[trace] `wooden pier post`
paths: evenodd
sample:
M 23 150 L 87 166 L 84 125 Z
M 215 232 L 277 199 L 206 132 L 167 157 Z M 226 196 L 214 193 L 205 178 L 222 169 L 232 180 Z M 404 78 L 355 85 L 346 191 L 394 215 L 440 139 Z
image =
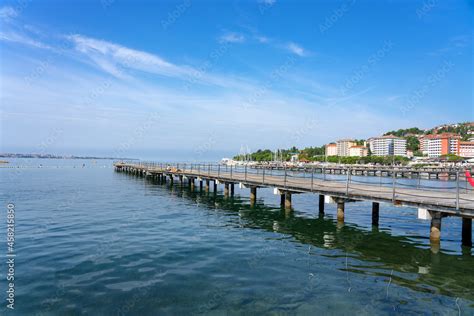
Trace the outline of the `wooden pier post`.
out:
M 199 182 L 200 192 L 204 191 L 203 190 L 203 180 L 200 180 Z
M 462 244 L 463 246 L 472 247 L 472 219 L 463 217 L 462 220 Z
M 378 226 L 379 224 L 379 210 L 380 206 L 379 202 L 372 202 L 372 225 L 374 226 Z
M 190 183 L 190 187 L 191 191 L 194 191 L 195 187 L 195 183 L 194 178 L 191 178 L 189 179 Z
M 441 229 L 441 221 L 442 215 L 441 217 L 441 212 L 435 211 L 430 211 L 431 217 L 432 217 L 431 221 L 430 234 L 430 239 L 431 243 L 440 243 Z
M 292 205 L 292 194 L 290 192 L 286 191 L 285 194 L 285 209 L 291 209 Z
M 208 179 L 206 179 L 205 190 L 206 194 L 207 193 L 209 192 L 210 180 Z
M 213 183 L 213 193 L 216 194 L 217 194 L 217 180 L 214 180 Z
M 226 182 L 224 185 L 224 197 L 228 197 L 229 195 L 229 183 Z
M 234 195 L 234 183 L 231 183 L 230 186 L 230 194 L 232 198 Z
M 325 198 L 325 196 L 321 194 L 319 196 L 319 214 L 324 214 Z
M 254 205 L 256 201 L 257 195 L 257 187 L 255 186 L 251 186 L 250 189 L 250 201 L 251 205 Z
M 174 179 L 172 174 L 169 175 L 170 179 L 170 185 L 173 186 Z
M 280 192 L 280 207 L 284 207 L 285 203 L 285 193 Z
M 338 199 L 337 202 L 337 220 L 341 222 L 345 221 L 344 220 L 345 202 L 342 200 Z

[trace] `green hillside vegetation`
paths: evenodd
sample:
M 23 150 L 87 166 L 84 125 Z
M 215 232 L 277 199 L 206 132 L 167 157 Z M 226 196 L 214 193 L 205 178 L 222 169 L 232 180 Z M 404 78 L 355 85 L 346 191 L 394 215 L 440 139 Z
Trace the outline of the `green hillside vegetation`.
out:
M 384 136 L 389 135 L 393 135 L 399 137 L 404 137 L 408 134 L 421 135 L 425 134 L 425 130 L 420 129 L 416 127 L 411 127 L 413 128 L 404 129 L 400 129 L 395 131 L 391 131 L 384 134 Z

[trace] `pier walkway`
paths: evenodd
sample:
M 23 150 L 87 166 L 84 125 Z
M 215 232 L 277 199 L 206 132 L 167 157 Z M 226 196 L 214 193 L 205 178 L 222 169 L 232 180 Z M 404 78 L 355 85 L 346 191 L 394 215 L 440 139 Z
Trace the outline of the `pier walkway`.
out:
M 324 214 L 324 204 L 328 202 L 337 203 L 337 217 L 340 222 L 344 220 L 344 203 L 366 200 L 372 202 L 372 225 L 378 225 L 379 217 L 379 202 L 403 206 L 419 208 L 419 214 L 431 220 L 430 238 L 433 243 L 439 242 L 441 234 L 441 219 L 446 216 L 457 216 L 463 219 L 462 231 L 463 245 L 472 246 L 472 220 L 474 216 L 474 189 L 460 176 L 462 172 L 457 172 L 456 180 L 444 182 L 442 186 L 431 186 L 416 184 L 411 184 L 401 180 L 396 169 L 392 169 L 391 178 L 381 177 L 379 182 L 369 181 L 362 181 L 353 175 L 352 171 L 347 172 L 343 179 L 327 178 L 325 174 L 318 174 L 315 169 L 309 168 L 302 170 L 288 170 L 258 169 L 245 166 L 232 166 L 205 164 L 181 164 L 146 162 L 133 162 L 114 162 L 115 171 L 126 172 L 143 176 L 154 177 L 160 181 L 168 182 L 178 181 L 182 184 L 187 183 L 192 190 L 198 181 L 200 190 L 209 192 L 211 183 L 215 193 L 219 184 L 224 185 L 224 196 L 233 195 L 235 183 L 241 187 L 250 189 L 250 203 L 255 203 L 258 188 L 265 187 L 273 188 L 275 194 L 279 194 L 281 198 L 281 205 L 287 209 L 292 207 L 291 198 L 293 194 L 310 193 L 319 194 L 319 212 Z

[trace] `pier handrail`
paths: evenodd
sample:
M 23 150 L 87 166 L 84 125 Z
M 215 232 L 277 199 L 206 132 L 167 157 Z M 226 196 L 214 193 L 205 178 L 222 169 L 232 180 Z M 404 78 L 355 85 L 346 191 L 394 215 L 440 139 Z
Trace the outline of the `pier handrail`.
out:
M 331 174 L 329 178 L 325 170 L 315 166 L 302 168 L 293 168 L 284 166 L 282 170 L 277 169 L 253 168 L 246 165 L 228 165 L 205 163 L 183 163 L 140 161 L 133 161 L 129 162 L 117 161 L 114 166 L 128 165 L 137 166 L 148 172 L 168 172 L 179 175 L 207 178 L 211 177 L 234 182 L 244 181 L 253 185 L 272 186 L 281 186 L 277 183 L 282 183 L 281 188 L 285 190 L 292 190 L 296 191 L 304 189 L 314 193 L 316 184 L 319 189 L 327 188 L 340 189 L 347 198 L 355 198 L 354 194 L 359 191 L 377 193 L 381 193 L 390 188 L 391 192 L 391 200 L 395 203 L 405 196 L 421 198 L 428 200 L 434 197 L 433 193 L 440 192 L 453 192 L 449 195 L 441 198 L 451 201 L 453 207 L 458 211 L 461 206 L 461 202 L 474 202 L 474 188 L 469 186 L 464 173 L 457 170 L 455 181 L 447 180 L 454 185 L 437 186 L 433 185 L 421 184 L 421 180 L 416 184 L 404 183 L 400 177 L 401 173 L 406 171 L 395 168 L 391 169 L 391 181 L 381 181 L 384 177 L 380 176 L 380 181 L 362 181 L 362 177 L 357 175 L 357 170 L 350 167 L 344 169 L 345 179 L 338 175 Z M 322 170 L 322 175 L 318 176 L 317 169 Z

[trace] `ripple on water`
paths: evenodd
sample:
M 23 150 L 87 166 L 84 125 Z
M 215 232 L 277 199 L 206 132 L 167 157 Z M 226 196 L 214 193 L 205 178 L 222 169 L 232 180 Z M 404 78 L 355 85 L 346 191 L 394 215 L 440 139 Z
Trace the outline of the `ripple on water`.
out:
M 0 196 L 16 202 L 17 218 L 17 284 L 20 314 L 118 314 L 142 315 L 169 314 L 266 314 L 443 314 L 474 314 L 474 259 L 459 248 L 460 224 L 455 218 L 443 220 L 443 239 L 441 251 L 437 254 L 430 252 L 428 236 L 429 223 L 416 219 L 416 210 L 381 204 L 380 229 L 371 227 L 370 203 L 351 203 L 346 205 L 346 224 L 336 224 L 334 205 L 326 204 L 326 217 L 318 218 L 316 211 L 317 197 L 309 195 L 294 196 L 294 213 L 280 211 L 278 196 L 273 195 L 271 190 L 260 189 L 258 204 L 253 208 L 249 206 L 248 191 L 237 188 L 235 199 L 224 199 L 220 191 L 216 196 L 183 191 L 114 172 L 110 169 L 64 169 L 25 171 L 20 180 L 12 183 L 0 175 Z

